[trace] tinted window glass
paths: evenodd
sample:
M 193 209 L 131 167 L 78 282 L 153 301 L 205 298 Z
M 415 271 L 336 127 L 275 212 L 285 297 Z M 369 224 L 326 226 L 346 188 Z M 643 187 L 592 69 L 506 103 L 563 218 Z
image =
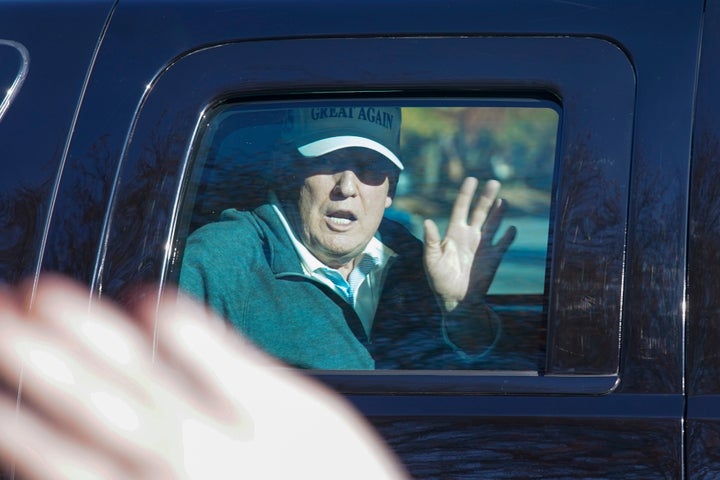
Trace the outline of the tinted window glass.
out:
M 403 156 L 410 164 L 402 176 L 395 205 L 412 216 L 412 231 L 422 240 L 422 218 L 433 218 L 441 225 L 445 225 L 462 179 L 469 175 L 482 180 L 496 179 L 502 182 L 501 196 L 509 204 L 504 223 L 518 226 L 517 236 L 501 264 L 490 289 L 490 293 L 506 294 L 510 293 L 543 294 L 545 282 L 545 263 L 547 250 L 551 192 L 558 125 L 558 112 L 546 103 L 496 106 L 430 107 L 405 108 L 403 112 Z
M 559 111 L 554 104 L 547 101 L 495 99 L 391 102 L 299 104 L 224 104 L 208 112 L 195 147 L 178 235 L 187 238 L 180 285 L 205 300 L 251 338 L 281 358 L 299 367 L 342 370 L 382 368 L 431 369 L 538 370 L 544 359 L 546 269 Z M 433 219 L 443 239 L 460 186 L 469 175 L 480 180 L 480 188 L 490 179 L 500 181 L 504 212 L 494 242 L 501 242 L 510 225 L 518 231 L 495 275 L 482 305 L 472 301 L 448 313 L 447 303 L 436 301 L 436 281 L 428 280 L 423 263 L 423 220 Z M 331 179 L 325 196 L 370 198 L 379 191 L 378 201 L 389 198 L 382 226 L 366 228 L 379 242 L 378 267 L 357 286 L 351 273 L 344 284 L 330 273 L 314 270 L 326 260 L 322 232 L 315 237 L 310 214 L 303 216 L 303 192 L 317 192 L 308 187 L 308 178 Z M 323 210 L 322 225 L 337 233 L 353 232 L 367 211 L 336 198 L 334 211 Z M 321 136 L 345 143 L 326 154 L 327 146 L 315 137 L 296 142 L 300 108 L 327 129 Z M 344 192 L 344 171 L 352 171 L 361 192 Z M 371 132 L 376 127 L 400 130 L 399 148 L 392 139 Z M 354 125 L 361 120 L 374 125 L 350 132 L 334 131 L 336 125 Z M 452 323 L 466 317 L 479 322 L 469 331 Z M 364 161 L 339 154 L 357 151 L 371 152 Z M 362 272 L 359 255 L 350 268 Z M 298 145 L 316 150 L 305 157 Z M 386 145 L 397 155 L 395 160 L 381 148 Z

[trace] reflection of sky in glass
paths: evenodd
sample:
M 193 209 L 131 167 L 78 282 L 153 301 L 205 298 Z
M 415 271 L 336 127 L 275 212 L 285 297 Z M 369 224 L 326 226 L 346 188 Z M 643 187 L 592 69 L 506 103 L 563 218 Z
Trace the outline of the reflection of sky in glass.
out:
M 502 105 L 494 106 L 442 108 L 432 107 L 403 108 L 403 159 L 408 167 L 401 177 L 395 204 L 401 211 L 389 212 L 389 216 L 404 223 L 418 238 L 422 239 L 422 220 L 426 217 L 433 218 L 443 233 L 460 181 L 466 176 L 476 176 L 482 182 L 493 177 L 503 182 L 501 196 L 510 206 L 497 238 L 512 224 L 519 229 L 516 238 L 500 266 L 490 292 L 494 294 L 542 294 L 544 290 L 551 195 L 558 128 L 558 113 L 552 108 Z

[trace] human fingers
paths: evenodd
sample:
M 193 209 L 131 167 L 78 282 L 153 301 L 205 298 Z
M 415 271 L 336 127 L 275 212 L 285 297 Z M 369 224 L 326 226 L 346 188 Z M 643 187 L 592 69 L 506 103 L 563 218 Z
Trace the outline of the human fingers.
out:
M 482 224 L 480 229 L 482 236 L 481 240 L 483 244 L 488 245 L 492 244 L 502 221 L 506 210 L 506 202 L 501 199 L 495 199 L 493 204 L 487 213 L 487 215 Z
M 476 205 L 473 210 L 469 224 L 471 227 L 479 229 L 483 227 L 489 215 L 492 215 L 492 211 L 497 209 L 500 204 L 497 202 L 497 198 L 501 185 L 497 180 L 488 180 L 485 185 Z
M 64 278 L 46 274 L 38 281 L 30 308 L 30 321 L 41 325 L 55 336 L 57 342 L 61 341 L 83 358 L 95 363 L 109 375 L 117 375 L 129 383 L 146 371 L 147 363 L 151 361 L 152 347 L 141 331 L 136 327 L 127 314 L 111 303 L 91 298 L 87 289 Z
M 433 220 L 427 219 L 423 222 L 424 236 L 424 257 L 426 265 L 431 264 L 442 254 L 441 247 L 441 239 L 439 230 L 436 223 Z
M 91 445 L 98 449 L 129 451 L 128 456 L 136 455 L 143 448 L 135 446 L 137 439 L 141 438 L 145 425 L 143 419 L 150 417 L 152 400 L 147 393 L 153 388 L 151 377 L 138 378 L 131 388 L 117 381 L 116 377 L 69 349 L 52 335 L 33 324 L 23 321 L 11 320 L 4 323 L 3 339 L 0 343 L 0 375 L 5 383 L 19 385 L 23 408 L 30 408 L 62 428 L 68 438 Z
M 371 429 L 345 402 L 316 383 L 289 369 L 275 367 L 277 363 L 220 327 L 221 322 L 209 322 L 201 307 L 168 309 L 164 299 L 157 310 L 158 317 L 168 321 L 159 323 L 159 346 L 163 352 L 175 351 L 175 355 L 164 355 L 154 363 L 146 363 L 146 371 L 137 371 L 139 391 L 130 391 L 114 376 L 108 377 L 87 352 L 76 352 L 64 338 L 60 338 L 41 321 L 28 321 L 10 307 L 5 308 L 11 314 L 0 340 L 0 382 L 16 386 L 23 379 L 22 406 L 56 427 L 60 446 L 47 445 L 81 463 L 83 457 L 67 446 L 78 445 L 95 455 L 131 466 L 133 473 L 120 478 L 167 478 L 168 474 L 197 478 L 222 478 L 236 475 L 257 478 L 275 478 L 306 472 L 317 478 L 337 478 L 350 470 L 359 478 L 403 478 L 403 470 Z M 197 363 L 199 372 L 206 373 L 206 384 L 228 393 L 227 408 L 234 408 L 232 415 L 209 417 L 189 406 L 197 403 L 198 395 L 174 381 L 183 371 L 160 368 L 168 361 L 182 356 L 188 364 Z M 32 427 L 25 424 L 21 429 L 31 432 Z M 210 354 L 211 359 L 204 363 L 201 358 Z M 254 427 L 248 436 L 248 422 Z M 328 461 L 327 451 L 335 452 Z
M 24 325 L 34 329 L 26 332 L 26 337 L 40 343 L 34 350 L 25 354 L 52 362 L 73 376 L 71 385 L 54 385 L 54 395 L 45 395 L 53 386 L 48 384 L 48 378 L 41 376 L 36 380 L 29 369 L 24 393 L 25 399 L 34 403 L 49 415 L 62 418 L 69 431 L 104 448 L 118 450 L 131 457 L 151 443 L 152 435 L 135 435 L 133 431 L 146 427 L 150 433 L 155 433 L 153 420 L 142 420 L 152 417 L 153 408 L 158 404 L 170 408 L 173 402 L 166 399 L 168 386 L 175 383 L 176 378 L 163 363 L 153 361 L 151 339 L 146 338 L 129 315 L 110 302 L 94 299 L 90 306 L 90 294 L 86 288 L 63 277 L 45 275 L 37 282 L 29 314 L 25 316 Z M 51 372 L 43 365 L 30 365 L 44 374 Z M 20 288 L 18 294 L 27 297 L 27 290 Z
M 280 478 L 306 472 L 314 478 L 336 478 L 352 471 L 356 478 L 404 478 L 403 470 L 378 436 L 352 408 L 336 394 L 296 371 L 277 362 L 246 341 L 200 305 L 180 295 L 176 302 L 170 297 L 162 298 L 157 309 L 158 349 L 164 361 L 176 361 L 190 369 L 208 391 L 221 400 L 207 403 L 215 406 L 215 413 L 203 423 L 186 423 L 183 432 L 186 463 L 190 472 L 225 471 L 246 472 L 262 478 Z M 153 315 L 152 306 L 146 303 L 144 316 Z M 327 451 L 333 451 L 332 458 L 328 458 Z
M 228 421 L 244 421 L 240 411 L 229 403 L 230 395 L 234 393 L 240 380 L 239 372 L 232 371 L 238 355 L 242 355 L 245 361 L 255 356 L 257 362 L 269 364 L 273 362 L 246 341 L 217 316 L 205 307 L 187 297 L 181 292 L 167 291 L 159 301 L 148 295 L 134 306 L 135 317 L 148 334 L 152 333 L 156 347 L 156 358 L 179 374 L 180 388 L 188 392 L 186 396 L 196 407 L 206 412 L 220 412 L 224 415 L 229 415 Z
M 496 243 L 496 248 L 500 256 L 503 256 L 513 242 L 517 234 L 517 230 L 515 226 L 510 226 L 503 235 L 503 237 Z
M 478 180 L 473 177 L 467 177 L 462 183 L 452 209 L 449 221 L 452 224 L 467 224 L 470 207 L 478 185 Z
M 100 455 L 93 449 L 62 434 L 53 423 L 45 417 L 37 415 L 32 409 L 19 403 L 13 394 L 0 394 L 0 423 L 3 427 L 0 436 L 0 462 L 10 474 L 17 474 L 26 479 L 45 479 L 49 478 L 73 480 L 96 479 L 128 479 L 132 472 L 124 465 L 109 457 Z
M 494 241 L 505 213 L 507 205 L 505 201 L 498 199 L 495 206 L 491 211 L 482 228 L 482 233 L 481 242 L 485 248 L 493 248 L 502 255 L 507 250 L 514 240 L 517 232 L 516 228 L 513 226 L 508 227 L 500 240 L 493 246 Z
M 158 350 L 164 362 L 180 365 L 188 375 L 192 375 L 205 391 L 215 398 L 232 400 L 234 406 L 250 405 L 254 402 L 269 404 L 268 399 L 275 398 L 287 399 L 286 394 L 296 388 L 324 398 L 330 396 L 329 403 L 342 404 L 322 386 L 263 352 L 205 307 L 181 294 L 177 296 L 167 295 L 162 298 L 154 314 L 150 303 L 139 309 L 146 323 L 152 315 L 156 317 L 158 336 Z M 246 420 L 246 409 L 239 410 L 241 420 Z M 248 389 L 246 385 L 257 385 L 255 389 Z
M 20 406 L 33 412 L 54 426 L 63 440 L 69 444 L 81 444 L 85 450 L 132 466 L 135 478 L 141 472 L 150 472 L 151 476 L 172 468 L 172 464 L 163 453 L 177 447 L 177 426 L 166 420 L 168 416 L 186 417 L 188 409 L 175 398 L 175 390 L 167 387 L 172 381 L 172 375 L 159 364 L 152 363 L 148 357 L 130 378 L 117 373 L 112 365 L 89 349 L 79 348 L 66 336 L 60 335 L 43 321 L 33 317 L 27 312 L 16 311 L 3 316 L 4 326 L 3 335 L 0 339 L 0 382 L 9 385 L 22 385 Z M 40 296 L 36 297 L 41 303 L 52 298 Z M 112 334 L 113 321 L 106 326 Z M 93 337 L 92 332 L 85 340 L 91 342 Z

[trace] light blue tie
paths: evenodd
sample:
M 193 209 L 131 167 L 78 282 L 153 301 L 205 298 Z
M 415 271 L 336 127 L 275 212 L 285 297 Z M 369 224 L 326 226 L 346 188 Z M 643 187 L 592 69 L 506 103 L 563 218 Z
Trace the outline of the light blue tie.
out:
M 350 288 L 350 293 L 353 298 L 357 296 L 358 289 L 367 276 L 377 264 L 376 259 L 368 254 L 364 254 L 359 263 L 353 270 L 348 277 L 348 281 Z

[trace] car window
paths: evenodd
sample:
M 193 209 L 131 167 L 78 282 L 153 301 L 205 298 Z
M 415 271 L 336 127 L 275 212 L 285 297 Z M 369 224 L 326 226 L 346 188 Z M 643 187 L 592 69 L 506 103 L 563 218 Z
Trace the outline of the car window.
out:
M 387 307 L 381 293 L 376 314 L 384 323 L 355 334 L 361 341 L 369 344 L 379 368 L 517 370 L 537 371 L 543 361 L 546 314 L 546 286 L 552 195 L 560 111 L 557 105 L 546 100 L 528 99 L 465 99 L 381 101 L 382 105 L 401 111 L 400 145 L 398 155 L 404 167 L 393 187 L 392 204 L 383 215 L 422 245 L 424 219 L 433 219 L 444 237 L 459 187 L 466 177 L 500 181 L 505 211 L 495 242 L 512 226 L 518 231 L 493 279 L 486 300 L 499 319 L 478 334 L 483 345 L 476 351 L 466 352 L 447 337 L 441 314 L 430 313 L 431 306 L 421 308 L 412 315 L 434 317 L 423 324 L 406 320 L 408 307 Z M 246 278 L 238 288 L 264 288 L 254 267 L 253 251 L 243 252 L 224 247 L 205 242 L 198 253 L 196 244 L 206 231 L 215 239 L 236 220 L 240 231 L 229 234 L 242 237 L 248 229 L 261 236 L 268 234 L 243 223 L 259 207 L 273 202 L 277 181 L 288 173 L 302 175 L 298 165 L 282 161 L 288 114 L 306 108 L 313 117 L 364 116 L 377 123 L 371 101 L 357 103 L 337 101 L 311 104 L 267 104 L 226 102 L 208 111 L 197 141 L 183 208 L 187 230 L 178 234 L 189 236 L 183 268 L 204 279 L 184 282 L 192 274 L 180 272 L 180 285 L 201 296 L 246 334 L 292 364 L 296 357 L 293 349 L 312 348 L 305 340 L 298 345 L 286 339 L 288 335 L 304 335 L 308 332 L 284 329 L 282 320 L 267 333 L 254 317 L 276 315 L 283 310 L 256 304 L 249 296 L 279 303 L 303 300 L 262 295 L 259 290 L 223 292 L 231 274 Z M 383 361 L 382 335 L 387 335 L 402 353 L 403 360 Z M 421 255 L 416 255 L 412 283 L 426 283 Z M 328 369 L 344 368 L 320 359 L 317 364 L 297 365 L 311 368 L 326 364 Z M 301 243 L 305 242 L 299 226 L 288 226 Z M 234 264 L 233 257 L 245 254 L 249 260 Z M 385 308 L 399 308 L 392 316 L 380 311 Z M 396 258 L 405 257 L 406 251 L 399 251 Z M 389 266 L 387 275 L 392 279 L 393 267 Z M 422 298 L 432 305 L 436 298 Z M 385 283 L 383 290 L 396 287 Z M 232 271 L 242 265 L 245 271 Z M 376 236 L 382 239 L 382 227 Z
M 196 249 L 195 233 L 210 225 L 224 225 L 220 215 L 230 207 L 245 215 L 267 200 L 268 173 L 273 170 L 291 178 L 296 169 L 267 169 L 267 146 L 283 127 L 280 112 L 302 107 L 377 106 L 402 109 L 407 128 L 403 128 L 402 150 L 411 146 L 413 131 L 421 138 L 436 136 L 423 153 L 435 163 L 420 161 L 421 153 L 408 157 L 387 213 L 408 237 L 416 233 L 414 215 L 424 216 L 438 202 L 451 206 L 453 189 L 466 173 L 502 181 L 500 193 L 508 207 L 499 232 L 514 224 L 519 230 L 491 285 L 485 302 L 502 321 L 478 329 L 465 339 L 480 339 L 485 346 L 465 356 L 452 349 L 448 355 L 443 329 L 413 329 L 418 317 L 401 308 L 384 309 L 402 320 L 384 338 L 403 337 L 403 341 L 379 344 L 357 319 L 344 329 L 368 350 L 398 345 L 393 363 L 375 363 L 374 368 L 399 371 L 357 374 L 336 364 L 313 367 L 314 362 L 294 362 L 344 392 L 606 392 L 617 384 L 621 326 L 636 76 L 627 56 L 614 44 L 598 38 L 552 37 L 539 38 L 462 38 L 326 39 L 230 43 L 185 55 L 162 72 L 146 90 L 124 143 L 93 285 L 95 293 L 119 297 L 135 282 L 160 280 L 159 293 L 183 280 L 188 249 Z M 247 303 L 221 302 L 212 306 L 228 319 L 233 308 L 245 312 L 264 310 L 263 321 L 237 326 L 256 340 L 264 334 L 271 343 L 296 338 L 286 332 L 291 318 L 298 333 L 304 333 L 308 323 L 335 318 L 326 311 L 297 316 L 298 296 L 269 290 L 275 283 L 263 284 L 244 296 L 230 283 L 240 278 L 260 278 L 257 263 L 216 280 L 230 299 L 244 298 Z M 486 128 L 473 112 L 496 109 L 495 118 L 518 116 L 525 109 L 556 118 L 553 160 L 541 167 L 553 173 L 532 178 L 540 169 L 512 163 L 542 149 L 544 135 L 537 135 L 537 143 L 518 144 L 508 132 L 540 129 L 534 121 Z M 389 296 L 413 293 L 417 311 L 435 300 L 432 291 L 401 288 L 404 280 L 425 277 L 422 259 L 404 264 L 384 286 L 396 286 Z M 452 159 L 451 149 L 481 150 L 482 141 L 496 145 L 495 173 L 489 157 L 485 172 Z M 450 111 L 462 111 L 468 134 L 455 125 L 450 132 L 437 120 Z M 246 249 L 213 261 L 219 265 L 260 257 Z M 367 54 L 380 55 L 386 67 L 366 77 Z M 439 183 L 422 185 L 421 167 L 436 165 Z M 448 63 L 445 69 L 432 68 L 425 61 L 428 47 Z M 328 336 L 318 335 L 303 344 L 304 349 L 328 348 Z M 579 71 L 568 55 L 594 59 Z M 489 321 L 482 304 L 466 310 Z M 422 112 L 427 121 L 413 122 L 413 111 Z M 281 259 L 262 247 L 260 253 L 273 260 Z M 289 269 L 283 279 L 303 280 Z M 256 158 L 241 162 L 226 157 L 234 151 L 237 158 Z M 290 345 L 279 357 L 300 349 Z M 333 221 L 348 222 L 346 211 Z M 344 299 L 333 308 L 347 309 Z M 283 60 L 268 65 L 269 56 Z M 487 131 L 499 132 L 492 140 Z

